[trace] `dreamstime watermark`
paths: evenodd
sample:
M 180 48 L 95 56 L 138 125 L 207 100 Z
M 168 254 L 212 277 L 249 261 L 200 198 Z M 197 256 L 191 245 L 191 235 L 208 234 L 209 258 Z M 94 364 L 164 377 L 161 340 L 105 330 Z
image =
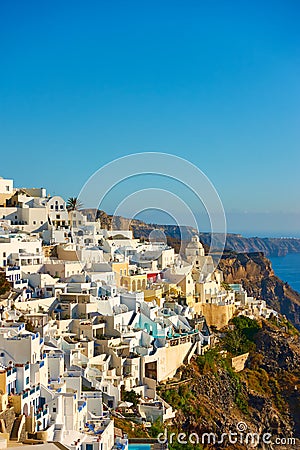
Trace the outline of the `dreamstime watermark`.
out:
M 225 433 L 218 434 L 213 432 L 207 432 L 200 434 L 195 432 L 189 433 L 182 432 L 177 434 L 173 432 L 168 434 L 167 428 L 156 437 L 159 444 L 172 444 L 176 442 L 183 446 L 188 444 L 195 445 L 199 444 L 206 445 L 237 444 L 246 445 L 250 448 L 256 447 L 260 444 L 271 445 L 295 446 L 297 440 L 293 437 L 283 437 L 273 436 L 272 433 L 258 433 L 248 430 L 248 425 L 244 422 L 239 422 L 236 426 L 235 431 L 229 431 Z
M 218 255 L 214 254 L 215 268 L 224 249 L 226 238 L 226 220 L 223 206 L 217 191 L 212 183 L 204 173 L 196 166 L 190 162 L 174 155 L 158 152 L 146 152 L 132 154 L 112 161 L 99 169 L 88 179 L 78 195 L 78 203 L 93 211 L 106 210 L 105 205 L 109 203 L 111 217 L 110 231 L 113 236 L 113 230 L 120 230 L 120 216 L 131 219 L 125 223 L 126 230 L 122 227 L 123 231 L 131 231 L 131 221 L 145 211 L 152 210 L 168 215 L 180 231 L 180 250 L 186 225 L 192 226 L 196 234 L 203 230 L 203 224 L 195 212 L 195 202 L 200 202 L 210 222 L 210 242 L 209 256 L 217 247 Z M 156 236 L 149 232 L 148 241 L 155 241 Z M 159 240 L 166 243 L 166 237 L 160 235 Z M 134 189 L 126 190 L 129 184 Z M 118 190 L 118 196 L 112 194 Z M 93 220 L 97 219 L 96 214 Z M 76 235 L 73 240 L 76 242 Z

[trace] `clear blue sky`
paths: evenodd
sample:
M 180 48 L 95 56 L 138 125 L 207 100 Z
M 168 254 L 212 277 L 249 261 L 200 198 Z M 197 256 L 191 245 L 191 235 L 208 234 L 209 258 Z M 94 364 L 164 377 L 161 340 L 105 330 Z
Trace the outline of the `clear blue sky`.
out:
M 0 141 L 1 155 L 0 176 L 14 178 L 17 186 L 45 186 L 52 193 L 59 193 L 66 197 L 76 195 L 87 178 L 103 164 L 117 157 L 140 151 L 164 151 L 186 158 L 205 172 L 217 188 L 227 212 L 230 231 L 294 233 L 300 232 L 300 150 L 299 146 L 300 124 L 300 6 L 298 1 L 110 1 L 22 1 L 0 2 Z

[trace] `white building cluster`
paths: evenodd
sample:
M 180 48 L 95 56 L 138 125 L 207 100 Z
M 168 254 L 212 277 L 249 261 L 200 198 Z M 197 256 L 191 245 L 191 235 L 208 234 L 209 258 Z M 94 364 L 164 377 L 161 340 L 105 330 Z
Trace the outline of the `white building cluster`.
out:
M 161 242 L 141 242 L 133 237 L 131 231 L 102 229 L 99 220 L 93 220 L 77 210 L 68 211 L 65 201 L 60 196 L 48 197 L 45 189 L 15 189 L 12 180 L 0 179 L 0 268 L 11 285 L 11 292 L 0 298 L 0 417 L 0 439 L 19 441 L 26 437 L 45 442 L 59 442 L 70 450 L 106 450 L 114 448 L 128 448 L 127 435 L 114 437 L 114 416 L 122 417 L 124 408 L 144 425 L 159 419 L 164 421 L 173 419 L 176 412 L 157 395 L 156 386 L 173 378 L 180 366 L 189 362 L 193 355 L 203 353 L 211 344 L 211 325 L 221 329 L 238 312 L 252 316 L 260 314 L 266 317 L 273 313 L 264 302 L 249 297 L 240 285 L 224 286 L 222 272 L 215 270 L 211 256 L 206 256 L 197 236 L 193 237 L 182 256 L 176 255 L 174 249 Z M 134 392 L 138 401 L 137 406 L 123 399 L 130 390 Z M 8 410 L 14 412 L 11 423 L 4 417 Z

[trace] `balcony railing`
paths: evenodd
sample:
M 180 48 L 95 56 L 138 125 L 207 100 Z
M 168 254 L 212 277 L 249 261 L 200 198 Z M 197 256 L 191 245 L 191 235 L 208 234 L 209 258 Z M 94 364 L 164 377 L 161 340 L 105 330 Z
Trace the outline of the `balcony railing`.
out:
M 39 419 L 44 416 L 48 414 L 48 409 L 44 408 L 46 409 L 43 409 L 41 412 L 40 410 L 36 416 L 37 419 Z

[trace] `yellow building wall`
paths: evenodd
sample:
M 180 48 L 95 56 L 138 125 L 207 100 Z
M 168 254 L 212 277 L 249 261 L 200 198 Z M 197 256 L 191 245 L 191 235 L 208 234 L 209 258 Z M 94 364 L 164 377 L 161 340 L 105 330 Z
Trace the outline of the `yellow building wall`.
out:
M 162 306 L 162 297 L 163 293 L 162 289 L 147 289 L 143 291 L 144 293 L 144 300 L 148 302 L 155 300 L 158 305 L 161 306 Z
M 143 275 L 139 275 L 123 276 L 121 279 L 121 285 L 126 288 L 130 291 L 136 291 L 145 290 L 147 285 L 147 275 L 145 274 Z
M 115 277 L 117 286 L 120 287 L 121 285 L 121 281 L 123 276 L 127 277 L 129 273 L 129 267 L 128 262 L 113 262 L 112 265 L 112 271 L 115 272 Z
M 6 375 L 6 371 L 4 371 L 0 373 L 0 390 L 4 395 L 6 392 L 6 381 L 7 377 Z
M 204 305 L 200 302 L 196 302 L 194 298 L 189 298 L 189 300 L 187 302 L 188 306 L 192 308 L 193 308 L 195 313 L 198 314 L 202 315 L 203 313 L 202 306 Z
M 233 316 L 235 312 L 235 304 L 225 305 L 208 304 L 204 303 L 200 306 L 202 306 L 202 312 L 207 322 L 208 326 L 214 326 L 220 329 L 227 325 L 229 321 Z
M 16 413 L 17 414 L 21 414 L 21 395 L 10 395 L 9 398 L 9 403 L 13 406 Z

